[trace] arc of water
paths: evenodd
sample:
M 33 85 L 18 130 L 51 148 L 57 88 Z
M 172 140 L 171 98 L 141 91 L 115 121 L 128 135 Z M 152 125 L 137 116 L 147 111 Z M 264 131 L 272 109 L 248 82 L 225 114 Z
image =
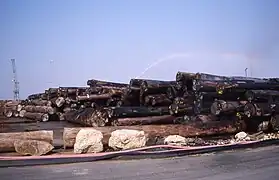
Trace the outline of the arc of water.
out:
M 147 71 L 163 62 L 174 59 L 175 58 L 187 58 L 191 56 L 191 54 L 187 53 L 175 53 L 163 58 L 161 58 L 155 61 L 142 71 L 139 76 L 135 77 L 138 78 L 139 78 L 143 76 Z

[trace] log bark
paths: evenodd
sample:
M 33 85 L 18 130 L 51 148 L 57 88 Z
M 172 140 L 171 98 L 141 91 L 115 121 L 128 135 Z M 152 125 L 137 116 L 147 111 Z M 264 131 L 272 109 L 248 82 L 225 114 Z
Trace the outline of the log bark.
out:
M 271 83 L 267 82 L 267 83 L 262 82 L 252 83 L 241 83 L 233 82 L 229 84 L 219 84 L 217 87 L 217 91 L 229 92 L 233 93 L 234 92 L 245 92 L 249 90 L 268 90 L 279 91 L 279 88 L 278 83 Z
M 272 115 L 272 109 L 270 105 L 271 104 L 265 103 L 247 103 L 246 105 L 245 103 L 244 109 L 244 113 L 247 117 L 251 118 L 249 117 L 262 116 L 268 116 Z
M 42 99 L 45 95 L 45 93 L 39 93 L 35 94 L 32 94 L 27 97 L 28 100 L 35 100 Z
M 142 125 L 160 124 L 175 124 L 176 122 L 176 117 L 174 116 L 168 115 L 165 115 L 161 116 L 154 116 L 142 117 L 124 118 L 118 118 L 113 120 L 112 124 L 116 126 L 125 126 Z
M 83 126 L 94 127 L 100 126 L 104 126 L 109 122 L 108 118 L 107 113 L 104 109 L 86 108 L 76 111 L 72 111 L 64 114 L 64 118 L 69 122 L 70 122 L 83 125 Z
M 94 95 L 96 94 L 85 96 L 77 96 L 77 100 L 80 101 L 93 101 L 105 99 L 106 100 L 110 99 L 112 96 L 112 94 L 108 93 L 104 94 L 100 94 Z
M 264 102 L 267 103 L 267 102 L 271 103 L 275 101 L 275 102 L 279 100 L 279 91 L 267 90 L 250 90 L 245 92 L 245 96 L 248 101 L 251 101 L 261 103 L 261 102 L 264 103 Z
M 14 146 L 14 142 L 18 140 L 35 140 L 47 142 L 51 144 L 53 144 L 53 131 L 32 131 L 30 132 L 26 132 L 8 133 L 0 133 L 0 152 L 13 152 L 15 151 Z
M 177 115 L 175 116 L 184 115 L 193 115 L 194 111 L 193 106 L 191 106 L 184 104 L 171 104 L 169 107 L 169 113 L 172 115 Z
M 52 105 L 51 101 L 38 99 L 33 99 L 35 100 L 31 100 L 27 103 L 30 105 L 39 106 L 51 106 Z
M 149 106 L 149 105 L 154 106 L 169 106 L 172 102 L 168 97 L 166 94 L 159 94 L 155 95 L 151 95 L 145 96 L 145 100 L 143 101 L 145 101 L 144 105 Z
M 141 79 L 140 82 L 141 80 L 140 88 L 142 92 L 142 94 L 159 94 L 166 93 L 169 87 L 176 85 L 176 81 L 169 81 L 153 80 Z
M 48 114 L 40 113 L 25 112 L 24 114 L 24 118 L 35 120 L 45 122 L 49 120 L 49 118 Z
M 97 86 L 106 87 L 110 87 L 123 88 L 127 87 L 128 84 L 122 83 L 111 82 L 107 81 L 104 81 L 92 79 L 87 81 L 87 85 L 92 87 Z
M 244 106 L 245 104 L 238 101 L 228 101 L 218 100 L 213 103 L 212 104 L 210 110 L 211 110 L 211 114 L 214 115 L 235 114 L 237 112 L 243 112 Z
M 108 140 L 112 132 L 116 130 L 125 129 L 129 129 L 143 131 L 148 134 L 149 140 L 154 140 L 160 137 L 165 137 L 169 135 L 179 135 L 185 137 L 192 137 L 203 136 L 216 135 L 239 132 L 240 130 L 233 121 L 213 121 L 208 123 L 194 122 L 189 123 L 191 124 L 179 125 L 153 125 L 131 126 L 97 127 L 93 128 L 100 131 L 104 134 L 103 144 L 106 145 L 108 144 Z M 65 148 L 72 148 L 75 142 L 75 138 L 77 134 L 81 128 L 64 128 L 63 139 Z
M 140 106 L 140 88 L 138 87 L 128 86 L 124 91 L 122 95 L 121 100 L 123 103 L 123 105 L 128 106 Z
M 143 107 L 111 107 L 107 109 L 109 119 L 110 118 L 119 118 L 134 117 L 138 117 L 155 116 L 159 116 L 169 114 L 168 109 L 168 107 L 164 107 L 152 108 L 141 106 Z
M 55 109 L 49 106 L 37 106 L 27 105 L 29 106 L 25 106 L 24 109 L 25 110 L 28 112 L 36 113 L 53 114 L 55 113 Z

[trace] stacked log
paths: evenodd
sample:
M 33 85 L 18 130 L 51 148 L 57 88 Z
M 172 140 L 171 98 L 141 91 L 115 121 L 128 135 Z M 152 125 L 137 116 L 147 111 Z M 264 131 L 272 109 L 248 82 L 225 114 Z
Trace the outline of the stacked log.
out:
M 47 89 L 44 93 L 32 94 L 25 100 L 18 102 L 10 102 L 5 104 L 7 117 L 16 116 L 31 119 L 38 121 L 59 120 L 63 120 L 89 127 L 110 126 L 126 126 L 160 124 L 174 124 L 181 123 L 199 116 L 199 115 L 212 116 L 216 118 L 208 118 L 210 121 L 219 122 L 225 119 L 231 119 L 231 117 L 237 117 L 239 121 L 248 123 L 252 122 L 254 117 L 260 117 L 266 121 L 267 117 L 275 124 L 279 124 L 274 122 L 279 111 L 278 104 L 279 100 L 279 80 L 275 78 L 264 79 L 256 78 L 234 76 L 230 77 L 203 73 L 197 73 L 177 72 L 175 81 L 168 81 L 145 79 L 131 79 L 128 84 L 92 79 L 87 81 L 87 87 L 56 87 Z

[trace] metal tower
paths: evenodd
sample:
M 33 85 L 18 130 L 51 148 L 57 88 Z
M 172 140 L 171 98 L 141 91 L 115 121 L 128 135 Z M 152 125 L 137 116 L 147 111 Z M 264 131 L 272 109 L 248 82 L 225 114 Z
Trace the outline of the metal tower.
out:
M 16 68 L 15 59 L 11 59 L 12 63 L 13 76 L 14 88 L 13 92 L 14 94 L 14 100 L 18 101 L 19 99 L 19 83 L 17 77 L 17 73 Z

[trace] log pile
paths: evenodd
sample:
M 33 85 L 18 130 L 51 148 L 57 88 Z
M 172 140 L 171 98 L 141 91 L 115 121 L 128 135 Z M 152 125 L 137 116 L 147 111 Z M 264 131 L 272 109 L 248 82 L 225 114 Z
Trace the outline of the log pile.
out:
M 278 128 L 277 115 L 279 111 L 278 104 L 279 100 L 279 80 L 275 78 L 266 79 L 242 77 L 231 77 L 202 73 L 195 73 L 177 72 L 175 81 L 168 81 L 145 79 L 131 79 L 128 84 L 96 80 L 87 80 L 87 87 L 67 87 L 49 88 L 43 93 L 29 95 L 27 99 L 17 102 L 12 101 L 5 103 L 4 113 L 6 117 L 19 117 L 31 119 L 35 121 L 63 120 L 89 127 L 114 126 L 152 125 L 157 124 L 184 124 L 200 116 L 204 116 L 205 122 L 210 121 L 218 122 L 230 119 L 238 119 L 236 125 L 245 128 L 252 122 L 258 122 L 258 129 L 262 122 L 268 121 L 267 125 L 264 129 L 272 128 L 274 129 Z

